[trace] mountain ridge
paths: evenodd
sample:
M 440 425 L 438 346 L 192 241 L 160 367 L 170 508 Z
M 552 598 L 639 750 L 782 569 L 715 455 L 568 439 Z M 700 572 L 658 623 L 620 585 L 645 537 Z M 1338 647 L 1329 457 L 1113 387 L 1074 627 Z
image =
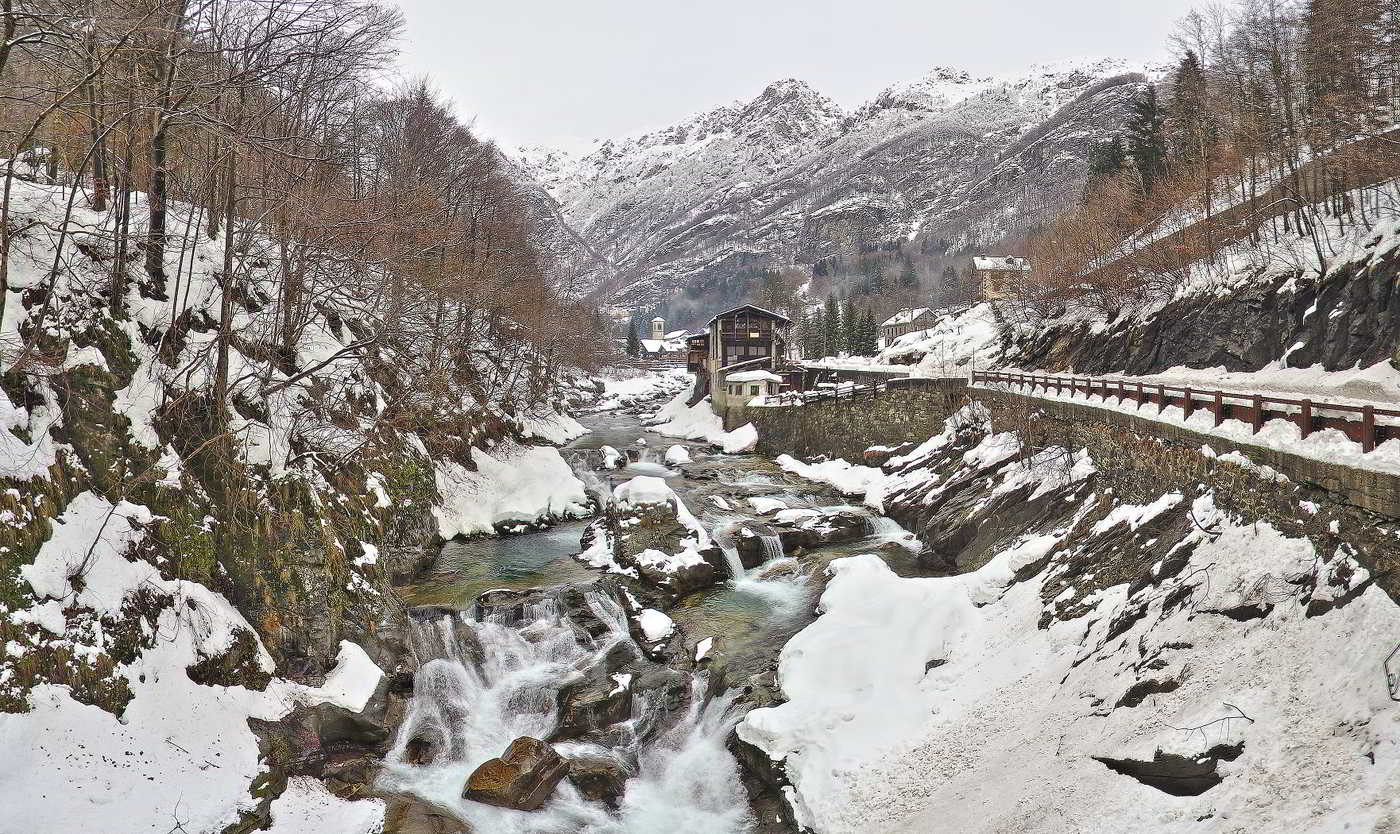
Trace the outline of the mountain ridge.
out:
M 1031 65 L 1024 72 L 985 77 L 940 65 L 916 79 L 890 85 L 850 112 L 801 79 L 773 81 L 756 97 L 710 108 L 666 126 L 605 140 L 581 155 L 539 147 L 514 150 L 512 157 L 559 205 L 561 218 L 613 268 L 589 288 L 592 298 L 621 310 L 674 308 L 677 294 L 705 297 L 704 285 L 747 267 L 804 264 L 866 244 L 937 238 L 961 246 L 984 245 L 1054 216 L 1082 187 L 1090 146 L 1120 129 L 1131 101 L 1157 67 L 1111 58 L 1086 58 Z

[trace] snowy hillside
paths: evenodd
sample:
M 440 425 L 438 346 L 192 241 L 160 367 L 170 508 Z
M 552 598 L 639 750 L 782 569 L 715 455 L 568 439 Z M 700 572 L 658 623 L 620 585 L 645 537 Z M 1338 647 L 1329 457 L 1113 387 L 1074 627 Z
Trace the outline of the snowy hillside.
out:
M 1175 480 L 1144 468 L 1111 472 L 1088 453 L 1051 446 L 1031 453 L 1015 431 L 995 431 L 980 404 L 955 413 L 943 432 L 879 469 L 860 467 L 867 503 L 876 504 L 929 545 L 921 560 L 943 570 L 919 577 L 899 576 L 875 553 L 833 561 L 816 620 L 783 647 L 777 674 L 786 702 L 748 712 L 737 735 L 767 755 L 790 783 L 787 795 L 799 823 L 820 834 L 885 834 L 939 831 L 1393 831 L 1400 822 L 1394 787 L 1400 777 L 1400 714 L 1385 673 L 1400 622 L 1395 585 L 1383 573 L 1395 550 L 1396 524 L 1323 500 L 1288 480 L 1236 489 L 1228 479 L 1254 477 L 1252 470 L 1221 460 L 1218 477 Z M 784 466 L 820 480 L 842 461 Z M 1258 487 L 1270 495 L 1243 512 L 1238 499 Z
M 557 198 L 570 225 L 617 268 L 617 276 L 598 290 L 619 306 L 653 306 L 677 291 L 750 264 L 810 263 L 826 255 L 849 251 L 861 243 L 903 239 L 922 234 L 967 243 L 990 241 L 1052 215 L 1083 184 L 1085 156 L 1092 142 L 1118 128 L 1147 68 L 1101 58 L 1043 65 L 1016 76 L 980 78 L 942 67 L 917 80 L 889 87 L 851 115 L 801 81 L 777 81 L 752 101 L 715 108 L 667 128 L 604 143 L 579 158 L 537 147 L 519 152 L 516 158 Z
M 7 490 L 0 531 L 0 744 L 26 755 L 8 758 L 0 777 L 11 802 L 6 831 L 202 832 L 316 818 L 335 831 L 377 831 L 383 802 L 343 803 L 305 775 L 337 780 L 343 796 L 365 779 L 345 762 L 372 754 L 389 704 L 385 680 L 400 658 L 391 578 L 409 573 L 434 537 L 486 533 L 592 512 L 582 484 L 553 446 L 586 431 L 528 391 L 543 372 L 525 341 L 498 342 L 458 377 L 475 380 L 433 400 L 422 394 L 424 370 L 385 360 L 390 340 L 373 338 L 376 314 L 347 283 L 323 283 L 314 268 L 304 274 L 318 301 L 285 341 L 275 306 L 282 266 L 276 244 L 248 223 L 237 254 L 237 298 L 221 299 L 222 235 L 206 236 L 188 205 L 172 204 L 172 223 L 188 244 L 168 251 L 164 289 L 133 276 L 116 299 L 110 297 L 112 214 L 68 207 L 68 188 L 16 180 L 10 206 L 16 233 L 0 342 L 6 350 L 0 406 L 0 475 Z M 208 407 L 218 362 L 221 305 L 234 325 L 227 351 L 228 409 Z M 360 729 L 334 731 L 341 771 L 326 764 L 314 727 L 347 720 Z M 276 831 L 310 832 L 290 822 Z

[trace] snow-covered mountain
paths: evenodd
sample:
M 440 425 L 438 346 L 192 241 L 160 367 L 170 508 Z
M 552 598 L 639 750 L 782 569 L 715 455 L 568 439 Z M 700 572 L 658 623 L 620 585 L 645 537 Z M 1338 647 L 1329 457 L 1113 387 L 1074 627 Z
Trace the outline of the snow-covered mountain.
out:
M 559 203 L 564 219 L 614 270 L 593 289 L 597 296 L 623 308 L 654 308 L 682 290 L 703 298 L 705 283 L 751 265 L 807 263 L 860 245 L 924 236 L 962 243 L 989 242 L 1051 216 L 1079 193 L 1091 143 L 1121 128 L 1130 101 L 1153 70 L 1112 58 L 1039 65 L 1015 77 L 980 78 L 943 66 L 914 81 L 893 85 L 850 113 L 800 80 L 776 81 L 753 100 L 717 107 L 666 128 L 603 142 L 579 157 L 543 148 L 521 149 L 515 158 Z

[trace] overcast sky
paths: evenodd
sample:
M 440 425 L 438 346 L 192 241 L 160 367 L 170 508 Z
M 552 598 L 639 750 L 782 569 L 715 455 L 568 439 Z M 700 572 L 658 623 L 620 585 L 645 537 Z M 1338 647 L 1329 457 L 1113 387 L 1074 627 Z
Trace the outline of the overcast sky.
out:
M 771 80 L 801 78 L 849 109 L 892 83 L 917 78 L 936 65 L 959 67 L 980 75 L 1016 71 L 1032 63 L 1080 56 L 1111 56 L 1144 61 L 1166 56 L 1166 39 L 1175 22 L 1200 0 L 743 0 L 400 0 L 407 24 L 402 63 L 410 74 L 429 74 L 454 102 L 463 118 L 475 118 L 478 131 L 507 145 L 536 144 L 582 148 L 588 141 L 669 124 L 697 111 L 758 94 Z

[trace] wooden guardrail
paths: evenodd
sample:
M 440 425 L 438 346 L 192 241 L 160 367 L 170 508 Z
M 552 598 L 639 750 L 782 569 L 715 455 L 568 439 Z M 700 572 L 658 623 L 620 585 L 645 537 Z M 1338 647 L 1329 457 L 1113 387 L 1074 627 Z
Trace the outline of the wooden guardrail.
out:
M 999 384 L 1027 389 L 1032 395 L 1037 387 L 1057 395 L 1115 397 L 1121 403 L 1131 400 L 1139 411 L 1145 405 L 1156 404 L 1159 413 L 1168 406 L 1180 407 L 1188 420 L 1196 411 L 1209 411 L 1218 427 L 1225 419 L 1235 419 L 1250 425 L 1257 434 L 1268 420 L 1284 419 L 1298 426 L 1304 438 L 1319 430 L 1336 429 L 1361 445 L 1364 452 L 1371 452 L 1380 443 L 1400 436 L 1400 426 L 1379 422 L 1377 418 L 1400 418 L 1400 410 L 1381 409 L 1371 405 L 1358 406 L 1314 400 L 1309 398 L 1293 399 L 1264 394 L 1200 390 L 1188 387 L 1099 378 L 973 371 L 970 384 Z

